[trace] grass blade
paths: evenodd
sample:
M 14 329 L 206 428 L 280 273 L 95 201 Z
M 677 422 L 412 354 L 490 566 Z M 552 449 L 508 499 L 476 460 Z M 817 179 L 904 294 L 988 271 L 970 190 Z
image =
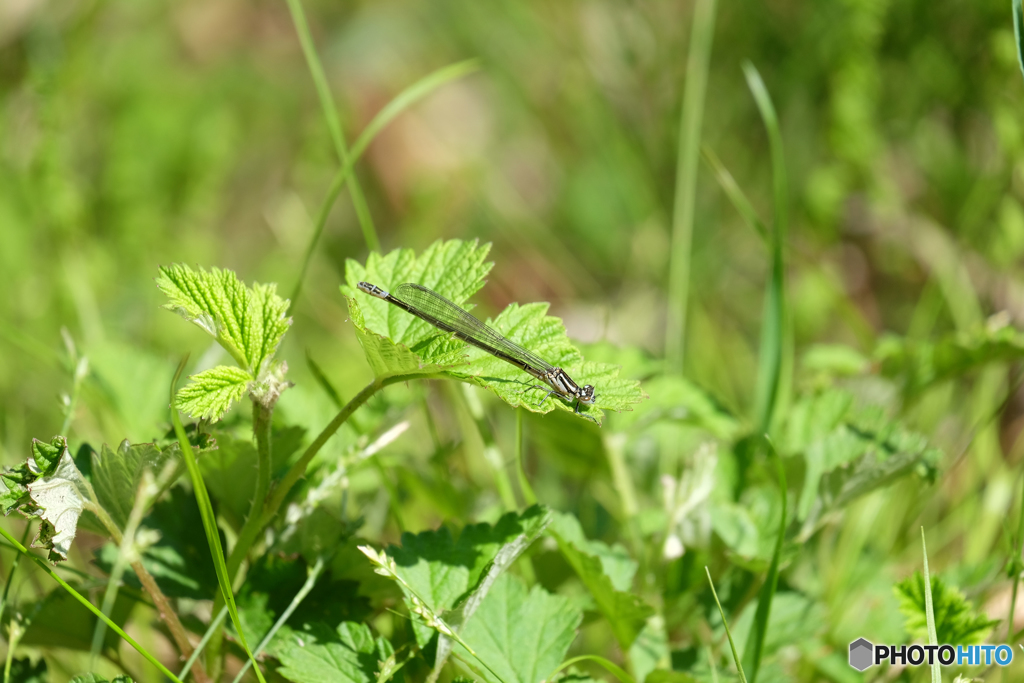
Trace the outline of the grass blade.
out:
M 225 605 L 220 611 L 215 619 L 212 620 L 204 635 L 194 650 L 192 654 L 179 673 L 179 677 L 183 680 L 195 661 L 200 655 L 209 641 L 220 627 L 227 615 L 228 610 Z
M 922 525 L 921 533 L 923 560 L 923 566 L 925 594 L 925 603 L 928 637 L 928 643 L 931 645 L 937 645 L 937 634 L 936 630 L 929 570 L 924 528 Z M 931 677 L 932 683 L 941 683 L 941 671 L 940 664 L 936 661 L 931 664 Z
M 786 343 L 786 310 L 784 278 L 784 250 L 788 221 L 788 185 L 781 136 L 776 113 L 767 90 L 756 68 L 748 62 L 743 67 L 747 82 L 763 120 L 768 135 L 773 174 L 774 222 L 771 238 L 771 271 L 765 297 L 756 392 L 756 421 L 760 432 L 765 433 L 769 431 L 783 383 L 784 348 Z
M 1013 0 L 1013 4 L 1012 8 L 1015 42 L 1020 68 L 1024 76 L 1024 7 L 1022 7 L 1022 0 Z
M 549 681 L 554 680 L 555 675 L 576 663 L 583 661 L 590 661 L 595 663 L 604 668 L 622 683 L 635 683 L 635 679 L 620 667 L 605 658 L 595 655 L 581 655 L 564 661 L 544 680 Z
M 765 438 L 765 443 L 775 461 L 778 475 L 782 505 L 778 534 L 767 576 L 758 596 L 758 603 L 751 629 L 746 642 L 743 659 L 746 668 L 749 672 L 751 683 L 756 681 L 770 618 L 771 604 L 777 588 L 780 559 L 784 542 L 787 523 L 787 486 L 784 468 L 781 459 L 769 439 Z
M 719 184 L 737 211 L 748 225 L 767 241 L 770 239 L 768 229 L 745 194 L 711 148 L 706 145 L 702 147 L 703 156 L 711 167 Z
M 675 194 L 673 209 L 673 235 L 670 265 L 665 349 L 669 368 L 678 373 L 682 372 L 684 355 L 692 238 L 700 148 L 700 136 L 708 70 L 713 39 L 716 5 L 716 0 L 697 0 L 694 11 L 680 124 Z
M 743 668 L 732 637 L 731 632 L 728 626 L 724 611 L 721 605 L 707 566 L 705 566 L 706 573 L 713 595 L 715 601 L 720 613 L 735 663 L 741 683 L 747 683 Z
M 339 161 L 343 165 L 348 164 L 349 154 L 337 111 L 323 68 L 316 51 L 305 14 L 300 0 L 286 0 L 289 8 L 303 52 L 315 86 Z M 357 178 L 353 176 L 348 184 L 349 192 L 369 251 L 380 251 L 380 245 L 372 218 L 360 185 Z
M 228 574 L 218 528 L 210 499 L 193 451 L 177 410 L 172 404 L 178 379 L 187 360 L 187 355 L 179 365 L 171 386 L 171 416 L 173 425 L 193 486 L 196 499 L 201 515 L 222 595 L 238 635 L 239 642 L 254 665 L 254 669 L 260 683 L 266 682 L 247 643 L 239 620 L 231 583 Z
M 303 282 L 317 244 L 320 238 L 335 200 L 353 172 L 355 164 L 372 141 L 390 122 L 406 109 L 444 84 L 462 77 L 478 69 L 478 62 L 472 59 L 446 66 L 426 76 L 401 92 L 384 107 L 370 122 L 357 139 L 349 151 L 347 159 L 334 177 L 316 219 L 313 235 L 307 248 L 300 274 L 290 299 L 293 307 L 301 292 Z
M 127 642 L 141 655 L 172 681 L 176 683 L 181 683 L 180 679 L 171 672 L 150 653 L 127 634 L 114 622 L 88 600 L 68 584 L 42 559 L 32 554 L 20 543 L 4 529 L 0 526 L 0 534 L 17 550 L 22 554 L 27 556 L 33 561 L 46 573 L 65 589 L 69 594 L 106 624 L 111 629 Z

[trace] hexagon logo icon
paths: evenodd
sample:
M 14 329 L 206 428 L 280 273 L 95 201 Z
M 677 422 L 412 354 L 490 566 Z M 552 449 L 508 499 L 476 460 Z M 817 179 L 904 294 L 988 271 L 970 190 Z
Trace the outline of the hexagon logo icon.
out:
M 862 672 L 873 665 L 873 644 L 863 638 L 859 638 L 849 644 L 849 663 L 852 668 Z

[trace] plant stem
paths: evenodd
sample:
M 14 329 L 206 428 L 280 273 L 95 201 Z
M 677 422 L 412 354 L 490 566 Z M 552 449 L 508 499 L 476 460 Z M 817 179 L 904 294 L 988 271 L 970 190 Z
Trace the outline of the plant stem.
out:
M 529 506 L 537 503 L 537 498 L 526 475 L 524 467 L 523 413 L 523 408 L 517 408 L 516 412 L 515 455 L 520 488 L 526 505 Z
M 257 523 L 246 522 L 227 560 L 226 566 L 228 578 L 233 582 L 244 559 L 259 533 L 273 521 L 288 494 L 301 477 L 312 460 L 326 443 L 359 407 L 365 403 L 377 392 L 389 385 L 417 379 L 439 379 L 444 375 L 425 373 L 411 373 L 376 378 L 346 404 L 308 447 L 300 458 L 288 471 L 283 478 L 270 489 L 263 506 L 261 515 L 249 517 L 258 519 Z M 219 659 L 224 630 L 218 629 L 211 638 L 208 653 L 208 661 L 216 679 L 213 662 Z M 225 603 L 224 595 L 216 595 L 212 612 L 216 614 Z

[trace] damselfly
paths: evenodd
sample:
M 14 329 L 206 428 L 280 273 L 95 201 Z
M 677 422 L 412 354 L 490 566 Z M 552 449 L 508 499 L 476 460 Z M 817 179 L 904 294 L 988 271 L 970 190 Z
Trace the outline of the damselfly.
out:
M 593 405 L 596 398 L 593 385 L 581 386 L 571 379 L 565 371 L 556 367 L 511 341 L 456 304 L 433 291 L 418 284 L 406 283 L 398 286 L 390 293 L 371 283 L 359 282 L 358 288 L 369 295 L 382 299 L 418 317 L 432 325 L 517 367 L 546 384 L 549 389 L 541 403 L 553 394 L 576 401 L 575 412 L 579 412 L 580 404 Z

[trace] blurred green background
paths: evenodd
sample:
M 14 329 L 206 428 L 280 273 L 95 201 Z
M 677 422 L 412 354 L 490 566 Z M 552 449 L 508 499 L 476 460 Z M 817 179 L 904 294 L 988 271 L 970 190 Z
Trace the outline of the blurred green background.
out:
M 338 164 L 286 4 L 261 0 L 108 1 L 3 0 L 0 9 L 0 441 L 6 465 L 25 459 L 31 437 L 50 438 L 64 422 L 60 396 L 72 386 L 66 336 L 91 363 L 69 437 L 94 443 L 152 439 L 167 421 L 167 391 L 176 362 L 186 350 L 201 358 L 209 349 L 201 334 L 165 311 L 153 281 L 158 265 L 176 262 L 234 269 L 244 281 L 277 282 L 284 297 L 292 291 L 320 204 Z M 335 3 L 317 0 L 305 6 L 348 141 L 400 90 L 439 67 L 475 56 L 482 69 L 440 89 L 395 120 L 370 147 L 357 172 L 384 249 L 424 247 L 440 237 L 493 241 L 494 270 L 476 303 L 489 314 L 514 301 L 550 301 L 575 340 L 625 346 L 624 359 L 663 356 L 679 122 L 693 4 L 680 2 L 393 1 Z M 837 0 L 826 2 L 719 3 L 701 140 L 718 155 L 766 221 L 771 215 L 771 170 L 765 131 L 740 69 L 747 59 L 760 70 L 779 114 L 791 185 L 787 272 L 799 390 L 815 386 L 804 353 L 815 344 L 845 344 L 870 355 L 884 331 L 921 339 L 974 326 L 1003 310 L 1016 327 L 1024 323 L 1024 93 L 1007 0 Z M 1006 394 L 1008 368 L 1000 365 L 965 383 L 944 386 L 906 412 L 905 420 L 945 450 L 954 474 L 930 489 L 917 482 L 875 498 L 850 517 L 883 518 L 893 501 L 917 505 L 879 540 L 868 522 L 835 527 L 821 547 L 872 545 L 892 563 L 876 595 L 919 566 L 918 525 L 928 525 L 936 565 L 951 568 L 998 619 L 1005 616 L 1008 586 L 997 582 L 1021 459 L 1024 394 Z M 739 415 L 752 410 L 763 293 L 770 262 L 762 239 L 741 220 L 702 161 L 697 193 L 685 375 Z M 302 357 L 308 351 L 349 397 L 370 378 L 338 291 L 346 259 L 366 259 L 362 233 L 346 191 L 329 217 L 282 353 L 298 386 L 288 414 L 302 424 L 322 425 L 330 406 L 307 410 L 301 398 L 312 383 Z M 820 580 L 843 586 L 874 583 L 867 566 L 824 563 Z M 838 591 L 829 618 L 844 638 L 859 593 Z M 540 478 L 537 488 L 558 501 L 560 480 Z M 997 408 L 1000 418 L 977 431 L 978 420 Z

